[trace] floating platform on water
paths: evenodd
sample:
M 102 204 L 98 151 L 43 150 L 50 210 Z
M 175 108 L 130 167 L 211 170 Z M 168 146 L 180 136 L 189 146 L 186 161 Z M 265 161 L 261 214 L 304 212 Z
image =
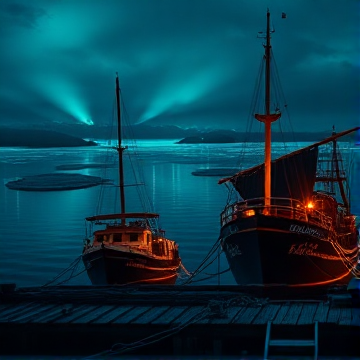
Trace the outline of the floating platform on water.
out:
M 0 355 L 72 355 L 117 354 L 197 356 L 212 355 L 220 356 L 263 355 L 267 325 L 271 320 L 273 335 L 290 340 L 313 337 L 314 324 L 318 323 L 318 355 L 360 356 L 359 340 L 360 336 L 360 308 L 357 297 L 352 295 L 343 287 L 301 290 L 282 288 L 265 288 L 233 286 L 104 286 L 67 286 L 19 288 L 9 285 L 0 285 Z M 304 347 L 296 350 L 296 354 L 312 354 L 313 350 Z M 295 351 L 285 348 L 271 350 L 272 351 Z

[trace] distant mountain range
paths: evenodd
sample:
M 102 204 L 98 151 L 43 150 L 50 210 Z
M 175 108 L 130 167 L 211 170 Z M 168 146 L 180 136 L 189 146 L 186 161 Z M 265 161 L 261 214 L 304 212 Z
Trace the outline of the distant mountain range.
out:
M 68 147 L 91 146 L 97 145 L 96 142 L 83 140 L 83 139 L 66 134 L 53 131 L 34 129 L 24 129 L 4 128 L 0 128 L 0 147 L 25 147 L 38 148 L 61 147 Z
M 0 146 L 18 146 L 41 147 L 82 146 L 88 146 L 97 145 L 92 140 L 116 138 L 116 131 L 110 127 L 104 126 L 69 125 L 51 124 L 46 130 L 34 127 L 30 128 L 0 128 Z M 124 127 L 122 133 L 124 138 L 139 139 L 173 139 L 180 143 L 225 143 L 248 142 L 264 142 L 264 134 L 261 132 L 247 133 L 230 130 L 202 130 L 194 128 L 185 129 L 175 126 L 151 126 L 144 124 L 140 124 L 129 127 Z M 317 142 L 331 135 L 329 132 L 316 132 L 284 133 L 272 132 L 272 140 L 284 142 L 299 141 Z
M 137 139 L 182 139 L 193 138 L 193 142 L 207 142 L 211 143 L 218 142 L 222 143 L 231 142 L 242 142 L 247 141 L 256 142 L 260 142 L 264 141 L 264 134 L 261 132 L 255 132 L 250 134 L 233 130 L 217 130 L 211 129 L 183 128 L 171 125 L 153 126 L 142 123 L 128 127 L 124 126 L 122 132 L 124 138 Z M 116 139 L 116 130 L 109 126 L 66 125 L 52 126 L 54 130 L 82 138 L 91 139 Z M 331 130 L 327 131 L 321 132 L 282 133 L 274 132 L 272 134 L 273 141 L 319 141 L 331 135 Z

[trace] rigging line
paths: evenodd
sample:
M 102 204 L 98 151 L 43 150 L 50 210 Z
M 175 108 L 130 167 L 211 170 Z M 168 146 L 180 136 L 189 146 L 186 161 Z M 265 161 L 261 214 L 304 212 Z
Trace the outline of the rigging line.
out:
M 243 142 L 243 146 L 241 147 L 240 152 L 238 159 L 237 166 L 240 170 L 243 168 L 242 164 L 245 157 L 246 150 L 248 147 L 250 139 L 250 135 L 252 131 L 252 127 L 254 122 L 253 118 L 253 114 L 255 113 L 256 104 L 259 102 L 258 97 L 259 99 L 261 79 L 263 75 L 265 65 L 263 55 L 262 57 L 259 66 L 258 70 L 258 74 L 254 86 L 253 93 L 248 114 L 245 133 L 245 137 Z
M 271 54 L 273 62 L 273 68 L 276 74 L 276 78 L 278 79 L 278 87 L 282 100 L 283 98 L 284 103 L 284 107 L 287 114 L 288 120 L 289 118 L 289 123 L 292 135 L 293 135 L 293 141 L 296 142 L 295 140 L 294 131 L 292 123 L 289 112 L 288 111 L 287 101 L 281 84 L 277 65 L 275 58 L 273 55 L 273 52 L 271 48 Z
M 110 147 L 106 144 L 106 149 L 105 156 L 101 156 L 104 158 L 102 162 L 106 166 L 102 168 L 102 177 L 107 178 L 109 163 L 110 165 L 110 160 L 114 158 L 112 154 L 113 154 L 111 143 L 113 136 L 114 125 L 115 113 L 115 104 L 116 100 L 114 100 L 113 103 L 113 109 L 111 119 L 110 126 L 108 131 L 109 133 L 107 137 L 109 139 L 110 143 Z M 96 214 L 100 214 L 104 199 L 105 193 L 105 187 L 106 186 L 102 185 L 99 187 L 98 198 L 98 199 L 95 212 Z
M 219 272 L 212 274 L 205 273 L 205 275 L 213 277 L 216 276 L 221 275 L 225 273 L 230 271 L 231 270 L 230 266 L 229 268 L 220 272 Z
M 138 185 L 136 188 L 142 207 L 144 211 L 153 211 L 153 206 L 149 196 L 145 188 L 145 179 L 143 167 L 139 165 L 140 159 L 138 148 L 133 129 L 131 125 L 129 120 L 129 116 L 124 102 L 122 100 L 122 106 L 124 114 L 125 114 L 124 119 L 127 125 L 128 132 L 130 133 L 130 138 L 127 140 L 130 140 L 132 145 L 133 152 L 135 156 L 137 166 L 133 165 L 135 164 L 134 158 L 129 155 L 128 157 L 130 162 L 133 173 L 134 179 L 137 184 L 142 184 L 144 187 Z M 135 171 L 136 166 L 137 172 Z

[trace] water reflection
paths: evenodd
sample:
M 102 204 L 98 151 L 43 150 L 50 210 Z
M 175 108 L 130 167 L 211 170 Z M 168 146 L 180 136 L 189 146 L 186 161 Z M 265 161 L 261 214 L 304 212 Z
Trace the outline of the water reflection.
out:
M 79 190 L 51 192 L 25 192 L 10 190 L 1 185 L 0 192 L 0 228 L 0 280 L 4 282 L 14 282 L 21 286 L 42 285 L 53 278 L 81 254 L 83 239 L 85 235 L 84 218 L 95 214 L 100 197 L 102 199 L 103 213 L 116 211 L 118 205 L 115 201 L 118 195 L 118 186 L 97 187 Z M 219 215 L 226 203 L 227 197 L 226 187 L 217 184 L 218 177 L 206 177 L 192 176 L 191 173 L 200 167 L 235 167 L 239 153 L 239 144 L 177 145 L 171 140 L 162 141 L 147 140 L 138 142 L 137 151 L 142 162 L 145 187 L 154 206 L 154 210 L 160 214 L 161 226 L 166 230 L 167 236 L 180 244 L 180 253 L 186 268 L 190 271 L 194 271 L 216 241 L 219 233 Z M 114 150 L 102 146 L 90 148 L 65 149 L 0 149 L 2 185 L 10 178 L 54 172 L 57 165 L 100 163 L 113 157 Z M 360 148 L 354 150 L 355 154 L 350 181 L 352 187 L 351 198 L 354 212 L 360 215 L 360 187 L 356 186 L 360 177 Z M 83 174 L 110 178 L 117 183 L 117 171 L 115 166 L 109 169 L 88 168 L 75 171 Z M 134 185 L 126 188 L 129 211 L 142 211 L 138 201 L 138 194 Z M 246 155 L 246 164 L 254 165 L 263 160 L 258 144 L 251 144 Z M 225 273 L 221 278 L 221 284 L 234 284 L 231 273 Z M 88 278 L 85 274 L 73 280 L 77 284 L 89 284 Z M 126 184 L 133 184 L 137 181 L 131 173 L 126 173 Z M 221 255 L 219 267 L 221 271 L 227 268 L 226 258 Z M 218 265 L 216 261 L 211 268 L 207 269 L 208 273 L 217 273 Z M 219 279 L 215 278 L 206 282 L 216 284 Z M 280 153 L 280 145 L 274 149 Z

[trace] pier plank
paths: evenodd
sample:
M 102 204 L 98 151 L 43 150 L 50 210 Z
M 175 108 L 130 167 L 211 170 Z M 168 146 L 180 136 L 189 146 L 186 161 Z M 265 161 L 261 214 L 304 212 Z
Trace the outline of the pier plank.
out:
M 256 324 L 267 324 L 268 321 L 272 321 L 275 317 L 280 308 L 280 304 L 267 304 L 266 306 L 262 308 L 262 309 L 256 318 L 253 323 Z
M 175 307 L 172 307 L 166 311 L 156 319 L 155 318 L 152 322 L 152 324 L 168 324 L 171 322 L 176 320 L 187 308 L 187 306 L 179 306 Z
M 177 319 L 170 323 L 177 324 L 184 324 L 188 322 L 199 320 L 202 318 L 206 317 L 208 315 L 207 308 L 206 306 L 192 306 L 194 307 L 189 306 Z
M 258 306 L 260 307 L 247 307 L 244 312 L 241 312 L 236 318 L 233 323 L 244 324 L 251 324 L 254 320 L 257 315 L 262 309 L 262 307 Z
M 114 305 L 103 305 L 101 306 L 86 314 L 85 314 L 79 318 L 74 320 L 73 323 L 80 324 L 90 323 L 97 319 L 102 315 L 110 311 L 114 308 Z
M 134 308 L 133 306 L 116 306 L 108 312 L 104 313 L 92 322 L 95 324 L 107 324 L 111 323 L 116 320 L 120 316 Z
M 289 311 L 290 305 L 289 303 L 284 303 L 286 304 L 282 304 L 273 322 L 273 324 L 281 324 L 288 311 Z
M 329 323 L 336 323 L 336 325 L 339 321 L 340 313 L 340 308 L 336 307 L 330 307 L 327 318 L 327 320 L 325 320 Z
M 129 311 L 125 313 L 112 322 L 115 324 L 125 324 L 129 323 L 137 318 L 144 313 L 150 310 L 151 308 L 151 306 L 137 306 L 135 307 L 134 307 Z
M 349 307 L 344 307 L 340 309 L 339 324 L 342 325 L 351 325 L 352 315 L 352 309 Z
M 8 294 L 0 294 L 0 351 L 33 351 L 31 355 L 46 351 L 57 353 L 63 349 L 72 350 L 77 346 L 79 351 L 98 353 L 126 335 L 123 342 L 133 343 L 143 336 L 138 331 L 156 335 L 166 329 L 170 329 L 169 338 L 162 343 L 163 339 L 149 351 L 169 351 L 169 354 L 192 355 L 192 350 L 200 346 L 202 353 L 217 353 L 223 355 L 220 351 L 231 351 L 227 344 L 235 342 L 239 348 L 235 351 L 248 348 L 249 336 L 258 342 L 257 348 L 263 351 L 266 323 L 271 320 L 281 334 L 298 330 L 304 334 L 311 326 L 301 326 L 320 321 L 322 342 L 332 345 L 333 339 L 337 338 L 344 352 L 350 348 L 357 350 L 357 336 L 360 329 L 360 308 L 356 308 L 346 295 L 346 289 L 342 294 L 337 288 L 335 295 L 315 291 L 308 297 L 297 294 L 286 294 L 286 301 L 280 293 L 271 298 L 249 289 L 247 297 L 236 286 L 231 293 L 224 288 L 214 287 L 211 292 L 207 288 L 194 290 L 171 288 L 136 287 L 127 289 L 115 287 L 100 288 L 92 287 L 49 288 L 41 289 L 31 288 Z M 75 337 L 78 341 L 68 342 Z M 88 341 L 89 337 L 96 341 Z
M 319 304 L 314 317 L 314 322 L 317 321 L 320 323 L 325 323 L 327 320 L 327 315 L 329 311 L 329 304 L 327 303 L 321 303 Z
M 49 312 L 49 310 L 53 309 L 57 306 L 53 304 L 43 304 L 39 307 L 37 307 L 32 309 L 25 313 L 20 314 L 19 316 L 12 319 L 12 322 L 22 323 L 26 323 L 31 321 L 32 320 L 36 320 L 41 316 L 44 314 Z
M 242 306 L 237 313 L 231 320 L 231 321 L 229 322 L 233 324 L 236 323 L 237 319 L 241 317 L 244 312 L 245 312 L 247 307 L 246 306 Z
M 33 318 L 29 319 L 29 323 L 33 323 L 42 324 L 50 322 L 55 319 L 60 317 L 63 316 L 63 312 L 64 308 L 56 304 L 53 308 L 49 309 L 45 312 Z M 69 307 L 70 309 L 70 304 Z
M 317 302 L 315 303 L 305 303 L 302 308 L 297 324 L 302 325 L 315 323 L 313 319 L 317 310 L 318 306 L 319 303 Z
M 132 323 L 137 324 L 148 324 L 152 322 L 152 321 L 156 319 L 163 314 L 169 309 L 169 306 L 155 306 L 155 307 L 151 309 L 151 310 L 144 313 L 134 320 Z
M 56 323 L 70 323 L 87 314 L 91 312 L 99 307 L 99 305 L 91 305 L 87 304 L 85 305 L 80 307 L 70 312 L 72 313 L 66 314 L 62 317 L 53 321 Z
M 13 304 L 5 303 L 0 303 L 0 317 L 6 310 L 11 309 L 13 308 Z
M 228 324 L 232 322 L 234 318 L 238 315 L 241 310 L 244 310 L 244 308 L 240 306 L 232 306 L 228 308 L 227 317 L 223 318 L 219 317 L 220 318 L 214 317 L 216 318 L 211 318 L 209 322 L 212 324 Z
M 7 321 L 15 314 L 17 315 L 21 313 L 26 312 L 30 309 L 40 306 L 36 303 L 21 303 L 19 304 L 13 304 L 13 306 L 3 310 L 0 315 L 0 322 Z
M 281 323 L 285 325 L 293 325 L 297 323 L 298 319 L 302 309 L 303 305 L 302 303 L 292 303 L 288 311 L 284 317 Z

